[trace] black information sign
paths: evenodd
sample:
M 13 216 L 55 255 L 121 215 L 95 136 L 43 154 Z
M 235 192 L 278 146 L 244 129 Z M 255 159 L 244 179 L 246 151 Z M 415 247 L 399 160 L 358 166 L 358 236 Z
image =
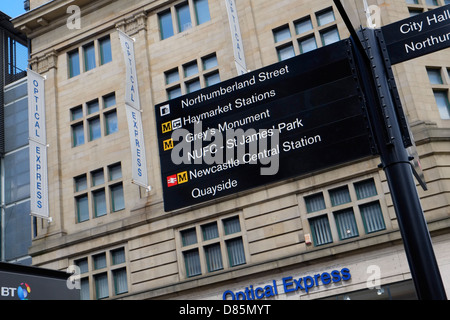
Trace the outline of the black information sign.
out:
M 450 47 L 450 5 L 447 5 L 418 15 L 386 26 L 381 28 L 387 47 L 388 53 L 392 64 L 398 63 L 428 54 Z
M 274 182 L 299 176 L 371 155 L 370 139 L 365 118 L 363 99 L 354 72 L 350 41 L 345 40 L 300 56 L 289 59 L 216 85 L 169 101 L 156 106 L 156 114 L 165 210 L 170 211 L 214 199 Z

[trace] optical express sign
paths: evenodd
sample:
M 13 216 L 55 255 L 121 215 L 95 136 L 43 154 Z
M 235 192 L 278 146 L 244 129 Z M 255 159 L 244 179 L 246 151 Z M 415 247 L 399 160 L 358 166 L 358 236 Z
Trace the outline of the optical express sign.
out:
M 228 290 L 223 293 L 223 300 L 256 300 L 274 297 L 280 294 L 285 294 L 299 292 L 308 294 L 311 289 L 315 287 L 319 287 L 323 285 L 337 284 L 351 280 L 351 274 L 349 268 L 342 268 L 344 269 L 320 273 L 310 276 L 301 277 L 297 279 L 291 276 L 282 278 L 281 281 L 273 280 L 272 283 L 263 287 L 255 287 L 251 285 L 242 291 L 235 292 Z M 279 284 L 281 284 L 282 291 L 279 291 Z

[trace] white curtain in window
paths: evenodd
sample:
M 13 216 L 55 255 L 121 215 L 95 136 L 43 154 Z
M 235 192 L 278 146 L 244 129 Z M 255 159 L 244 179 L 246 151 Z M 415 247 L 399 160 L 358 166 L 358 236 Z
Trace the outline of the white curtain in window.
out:
M 205 241 L 213 239 L 218 238 L 219 234 L 218 233 L 217 223 L 211 223 L 213 224 L 209 224 L 202 227 L 203 231 L 203 236 Z
M 230 264 L 231 267 L 247 263 L 246 262 L 245 255 L 242 239 L 240 238 L 239 238 L 227 241 L 227 246 Z
M 310 196 L 305 199 L 307 210 L 309 213 L 319 211 L 325 209 L 325 204 L 322 193 L 321 193 L 311 196 Z
M 127 283 L 127 276 L 126 269 L 121 269 L 119 270 L 115 270 L 113 273 L 115 289 L 115 294 L 117 295 L 122 294 L 128 292 Z
M 88 278 L 84 278 L 82 279 L 81 280 L 81 286 L 80 299 L 83 300 L 90 300 L 89 283 L 89 282 Z
M 123 263 L 126 261 L 125 252 L 126 251 L 122 248 L 120 249 L 119 249 L 112 251 L 112 259 L 113 265 L 115 265 Z
M 346 209 L 348 210 L 341 211 L 335 214 L 335 217 L 340 237 L 342 240 L 345 239 L 353 237 L 358 236 L 358 232 L 355 219 L 354 214 L 352 209 Z
M 96 275 L 95 278 L 95 282 L 97 297 L 97 299 L 107 298 L 109 295 L 108 280 L 107 275 L 105 272 L 104 274 Z
M 195 227 L 194 229 L 187 230 L 182 232 L 182 238 L 183 246 L 187 246 L 198 243 L 197 242 L 197 238 L 196 233 Z
M 187 276 L 189 277 L 201 274 L 201 268 L 200 263 L 199 254 L 197 250 L 192 250 L 194 251 L 189 251 L 184 253 L 185 263 Z
M 361 214 L 363 218 L 365 225 L 367 233 L 375 232 L 381 230 L 385 229 L 385 225 L 382 213 L 381 208 L 378 202 L 376 202 L 366 205 L 360 207 Z
M 356 190 L 358 198 L 358 199 L 362 199 L 370 197 L 377 195 L 376 187 L 375 186 L 373 180 L 368 180 L 360 183 L 356 184 Z
M 225 231 L 226 235 L 237 233 L 241 231 L 240 222 L 238 217 L 237 217 L 229 219 L 225 220 L 224 219 L 224 223 Z
M 208 270 L 210 272 L 218 270 L 223 269 L 222 257 L 221 253 L 221 249 L 219 244 L 215 244 L 207 247 L 205 247 L 205 251 L 206 255 Z
M 320 245 L 332 242 L 332 237 L 328 220 L 329 219 L 325 216 L 322 217 L 310 220 L 310 223 L 313 235 L 313 238 L 315 242 L 315 245 Z
M 347 203 L 351 201 L 348 189 L 347 187 L 344 188 L 336 189 L 332 191 L 330 191 L 330 196 L 333 207 L 341 204 Z

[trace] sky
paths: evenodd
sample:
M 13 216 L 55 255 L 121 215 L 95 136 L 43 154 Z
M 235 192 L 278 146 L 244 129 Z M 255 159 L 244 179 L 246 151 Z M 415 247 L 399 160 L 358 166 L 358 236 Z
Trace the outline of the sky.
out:
M 0 0 L 0 10 L 13 18 L 14 18 L 24 13 L 25 13 L 24 6 L 24 0 Z

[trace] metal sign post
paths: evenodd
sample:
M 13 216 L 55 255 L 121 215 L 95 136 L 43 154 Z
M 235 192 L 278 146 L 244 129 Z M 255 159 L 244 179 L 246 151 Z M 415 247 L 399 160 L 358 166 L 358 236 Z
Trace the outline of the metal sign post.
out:
M 386 176 L 397 216 L 412 277 L 415 285 L 418 298 L 422 300 L 447 300 L 446 294 L 435 256 L 429 232 L 414 180 L 409 157 L 406 149 L 410 144 L 409 134 L 405 125 L 405 119 L 397 98 L 397 93 L 389 59 L 385 45 L 383 34 L 378 30 L 365 29 L 360 31 L 358 37 L 353 36 L 356 32 L 351 25 L 347 25 L 352 34 L 352 38 L 359 48 L 358 42 L 364 47 L 364 51 L 358 50 L 355 54 L 358 60 L 358 66 L 363 83 L 370 120 L 382 163 Z M 345 21 L 349 20 L 339 0 L 334 1 Z

